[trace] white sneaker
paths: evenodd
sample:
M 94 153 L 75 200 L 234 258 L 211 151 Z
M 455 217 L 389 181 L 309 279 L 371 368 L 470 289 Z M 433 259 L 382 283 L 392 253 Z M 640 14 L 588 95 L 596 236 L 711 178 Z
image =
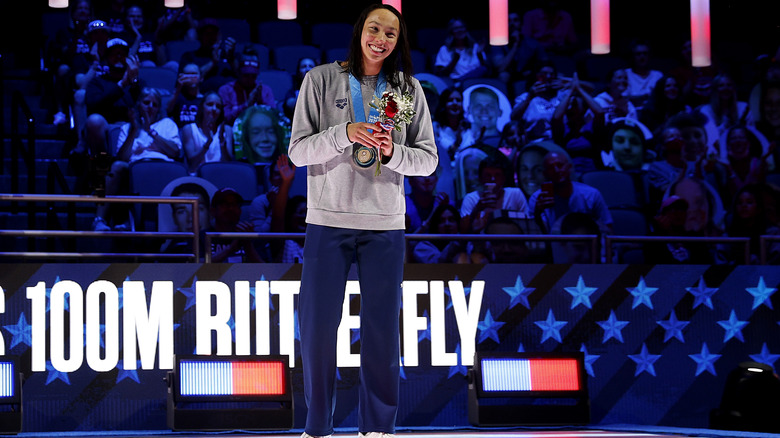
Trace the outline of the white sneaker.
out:
M 322 436 L 323 437 L 316 436 L 312 436 L 308 434 L 305 432 L 304 431 L 300 438 L 330 438 L 331 436 L 332 435 Z
M 370 433 L 362 434 L 364 433 L 359 433 L 359 438 L 395 438 L 395 435 L 393 434 L 377 432 L 368 432 Z
M 113 230 L 111 228 L 102 217 L 98 216 L 96 216 L 93 222 L 92 226 L 92 230 L 95 231 L 109 231 Z

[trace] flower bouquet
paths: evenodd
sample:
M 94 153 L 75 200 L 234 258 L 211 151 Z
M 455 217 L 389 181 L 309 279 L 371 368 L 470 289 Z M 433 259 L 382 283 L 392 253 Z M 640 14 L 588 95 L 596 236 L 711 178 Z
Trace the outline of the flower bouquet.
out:
M 413 99 L 411 94 L 407 93 L 400 94 L 395 92 L 385 91 L 381 97 L 375 96 L 369 105 L 373 108 L 377 109 L 379 113 L 379 120 L 374 124 L 384 131 L 401 130 L 401 125 L 410 123 L 416 112 L 413 108 Z M 379 149 L 377 154 L 378 158 L 375 172 L 375 176 L 381 175 L 381 149 Z

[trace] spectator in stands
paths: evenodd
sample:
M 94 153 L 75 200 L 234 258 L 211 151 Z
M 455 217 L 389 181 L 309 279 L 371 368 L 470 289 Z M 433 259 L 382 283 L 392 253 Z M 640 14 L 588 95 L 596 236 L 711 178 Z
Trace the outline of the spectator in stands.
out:
M 490 46 L 491 60 L 494 67 L 496 76 L 509 86 L 519 81 L 525 81 L 538 70 L 538 64 L 547 59 L 547 55 L 541 44 L 533 38 L 523 35 L 520 14 L 511 11 L 508 16 L 508 25 L 509 41 L 507 45 Z
M 649 164 L 647 175 L 649 203 L 652 205 L 659 205 L 664 194 L 672 183 L 677 180 L 686 168 L 686 162 L 683 158 L 682 152 L 684 145 L 684 141 L 681 133 L 679 129 L 673 126 L 668 126 L 661 131 L 659 136 L 660 140 L 660 145 L 659 152 L 662 159 L 653 162 Z
M 147 159 L 172 161 L 181 159 L 182 147 L 178 128 L 171 118 L 162 117 L 160 95 L 155 89 L 145 88 L 141 92 L 136 107 L 129 112 L 130 121 L 121 125 L 117 139 L 117 144 L 111 146 L 117 148 L 111 151 L 115 159 L 106 178 L 106 195 L 116 195 L 127 191 L 128 164 L 138 160 Z M 111 229 L 112 218 L 109 217 L 109 204 L 100 204 L 97 209 L 97 213 L 93 226 L 94 231 L 106 231 Z M 122 228 L 128 229 L 125 222 L 113 219 L 113 229 Z
M 188 64 L 183 68 L 181 73 L 178 74 L 176 86 L 173 95 L 167 105 L 166 112 L 177 124 L 181 128 L 188 124 L 196 121 L 196 116 L 203 96 L 200 90 L 200 86 L 202 79 L 199 68 L 196 64 Z
M 677 128 L 681 133 L 683 140 L 682 156 L 686 163 L 685 175 L 705 180 L 716 192 L 722 195 L 727 195 L 728 170 L 724 164 L 718 161 L 716 151 L 708 147 L 707 132 L 705 128 L 706 117 L 695 111 L 690 113 L 680 113 L 669 119 L 668 126 Z
M 522 120 L 526 126 L 525 135 L 528 141 L 543 139 L 551 140 L 552 136 L 550 123 L 554 113 L 561 101 L 565 85 L 563 81 L 559 78 L 554 64 L 549 61 L 541 63 L 539 69 L 536 73 L 535 79 L 526 92 L 516 97 L 510 118 L 517 120 Z
M 124 0 L 110 0 L 107 2 L 99 2 L 96 6 L 100 6 L 96 11 L 96 16 L 105 21 L 112 36 L 121 37 L 125 30 L 125 21 L 127 8 Z
M 711 264 L 715 262 L 715 247 L 705 243 L 670 241 L 649 242 L 644 248 L 645 260 L 650 263 L 659 264 Z M 689 203 L 686 199 L 676 195 L 672 195 L 665 199 L 661 205 L 659 213 L 654 217 L 651 223 L 651 235 L 661 237 L 690 237 L 702 234 L 692 232 L 686 229 L 686 224 L 688 215 Z
M 128 57 L 128 46 L 122 39 L 113 39 L 108 42 L 105 54 L 108 71 L 103 75 L 90 80 L 83 95 L 86 108 L 85 114 L 90 114 L 84 123 L 84 132 L 81 139 L 71 152 L 71 158 L 102 153 L 112 153 L 114 145 L 107 145 L 109 127 L 131 121 L 129 114 L 136 104 L 136 100 L 141 90 L 141 85 L 138 78 L 138 66 L 136 57 Z
M 605 125 L 604 111 L 587 90 L 585 85 L 579 81 L 576 71 L 571 80 L 565 87 L 550 122 L 553 143 L 563 146 L 570 156 L 574 170 L 578 174 L 594 170 L 598 161 L 597 139 L 602 137 Z M 592 116 L 590 120 L 585 120 L 588 110 Z
M 605 121 L 609 122 L 613 119 L 619 117 L 626 117 L 638 119 L 638 112 L 627 96 L 627 90 L 628 84 L 626 71 L 622 69 L 614 69 L 609 76 L 610 82 L 607 90 L 594 97 L 594 99 L 601 107 L 605 112 Z
M 464 20 L 457 18 L 452 18 L 448 25 L 448 36 L 438 52 L 434 64 L 434 74 L 441 76 L 446 76 L 459 83 L 467 79 L 487 76 L 489 69 L 488 61 L 484 50 L 486 45 L 484 41 L 477 42 L 469 33 Z
M 727 160 L 726 164 L 729 172 L 728 187 L 728 195 L 726 199 L 732 200 L 744 186 L 764 182 L 768 167 L 767 161 L 769 153 L 765 153 L 759 140 L 753 132 L 746 125 L 738 124 L 728 128 L 725 136 L 726 142 Z
M 238 139 L 234 143 L 235 150 L 234 159 L 246 161 L 250 163 L 273 163 L 280 154 L 285 153 L 284 147 L 285 133 L 276 110 L 266 105 L 256 105 L 250 107 L 241 114 L 239 127 L 234 126 L 234 132 L 238 131 Z
M 301 195 L 297 195 L 290 198 L 287 202 L 285 210 L 285 225 L 284 232 L 291 233 L 305 233 L 307 225 L 305 220 L 307 208 L 306 197 Z M 304 241 L 303 237 L 294 239 L 284 239 L 282 251 L 279 258 L 279 262 L 284 263 L 302 263 L 303 259 Z
M 411 191 L 405 196 L 406 210 L 407 233 L 428 233 L 428 223 L 433 212 L 441 203 L 450 203 L 450 198 L 448 192 L 441 192 L 437 191 L 438 180 L 441 169 L 437 166 L 437 171 L 428 176 L 409 176 L 407 178 Z
M 531 196 L 528 207 L 540 227 L 548 233 L 552 232 L 553 226 L 560 217 L 569 212 L 582 212 L 588 214 L 593 220 L 597 222 L 602 230 L 611 231 L 612 225 L 612 218 L 606 203 L 598 190 L 580 182 L 572 181 L 571 174 L 572 165 L 567 156 L 558 152 L 550 152 L 544 157 L 543 168 L 544 175 L 549 185 L 545 184 Z
M 686 104 L 683 92 L 677 79 L 673 76 L 665 75 L 655 83 L 651 94 L 647 103 L 639 113 L 640 120 L 652 131 L 656 134 L 661 130 L 668 119 L 681 112 L 690 112 L 691 108 Z
M 217 191 L 212 197 L 210 213 L 214 221 L 214 232 L 252 232 L 252 224 L 241 220 L 243 199 L 239 193 L 230 187 L 226 187 Z M 212 262 L 217 263 L 227 262 L 232 263 L 249 262 L 258 263 L 263 261 L 255 249 L 251 239 L 244 239 L 214 238 L 211 243 Z
M 460 210 L 461 220 L 461 231 L 465 233 L 478 233 L 482 231 L 493 216 L 500 215 L 504 212 L 512 212 L 519 217 L 525 217 L 528 212 L 527 201 L 521 189 L 514 187 L 507 187 L 507 182 L 511 183 L 511 163 L 501 153 L 493 156 L 489 156 L 481 161 L 478 167 L 480 188 L 467 194 L 462 201 Z
M 225 124 L 223 104 L 220 96 L 213 91 L 204 96 L 199 106 L 195 122 L 181 128 L 181 140 L 190 174 L 195 175 L 198 169 L 203 163 L 223 161 L 231 161 L 233 152 L 233 141 L 232 126 Z
M 205 91 L 216 90 L 221 86 L 235 77 L 235 73 L 233 68 L 235 41 L 232 37 L 221 40 L 219 24 L 215 18 L 204 18 L 198 21 L 197 31 L 199 46 L 196 50 L 183 53 L 179 61 L 179 69 L 185 65 L 193 63 L 199 66 L 204 82 L 203 87 Z
M 542 6 L 528 11 L 523 15 L 523 34 L 538 41 L 546 51 L 566 54 L 570 54 L 576 49 L 577 39 L 573 21 L 571 15 L 560 7 L 560 0 L 543 0 Z
M 470 256 L 473 263 L 481 264 L 492 263 L 524 263 L 529 261 L 529 250 L 524 241 L 504 237 L 498 240 L 482 241 L 478 241 L 473 243 Z M 524 234 L 522 229 L 515 221 L 510 218 L 501 216 L 490 218 L 483 230 L 483 234 L 504 236 L 509 235 L 520 235 Z
M 614 120 L 608 127 L 607 143 L 604 151 L 601 152 L 602 162 L 604 168 L 630 172 L 647 170 L 650 161 L 654 160 L 655 154 L 646 147 L 648 140 L 649 130 L 634 119 L 624 118 Z
M 256 105 L 267 105 L 274 108 L 276 104 L 272 89 L 257 80 L 260 69 L 259 59 L 255 56 L 244 54 L 241 58 L 238 70 L 238 78 L 223 85 L 219 89 L 219 93 L 225 105 L 225 115 L 227 123 L 232 124 L 239 115 L 249 107 Z
M 708 141 L 708 145 L 720 154 L 720 149 L 726 145 L 719 145 L 718 140 L 726 131 L 731 126 L 738 123 L 745 123 L 749 118 L 749 107 L 747 102 L 739 101 L 737 96 L 736 87 L 733 79 L 729 74 L 721 73 L 714 78 L 709 103 L 706 103 L 695 109 L 707 118 L 705 126 L 707 133 Z
M 560 242 L 551 243 L 553 255 L 553 262 L 557 264 L 588 264 L 593 262 L 593 250 L 591 241 L 575 240 Z M 581 212 L 569 212 L 562 216 L 555 227 L 556 234 L 567 235 L 596 235 L 599 243 L 602 231 L 599 226 L 589 214 Z
M 293 114 L 302 82 L 305 75 L 318 64 L 314 59 L 306 57 L 298 59 L 295 76 L 293 74 L 293 86 L 287 93 L 284 98 L 283 105 L 283 114 L 289 119 L 293 119 Z
M 457 240 L 435 239 L 437 240 L 422 240 L 414 244 L 411 254 L 412 261 L 418 263 L 470 263 L 465 241 Z M 450 204 L 441 203 L 433 211 L 428 222 L 427 233 L 434 234 L 459 234 L 460 215 L 456 207 Z
M 776 172 L 780 171 L 780 81 L 776 82 L 769 82 L 762 84 L 760 100 L 760 115 L 757 119 L 755 125 L 759 132 L 763 134 L 772 146 L 770 150 L 772 154 Z
M 440 104 L 436 109 L 433 119 L 433 125 L 436 142 L 438 148 L 446 150 L 450 159 L 454 159 L 455 153 L 460 147 L 466 131 L 470 129 L 471 123 L 466 119 L 463 103 L 463 95 L 462 91 L 456 88 L 447 88 L 440 95 Z
M 741 187 L 734 198 L 734 204 L 730 213 L 731 219 L 728 225 L 726 234 L 730 237 L 750 237 L 750 264 L 756 264 L 760 263 L 760 235 L 780 235 L 780 228 L 771 222 L 767 214 L 764 200 L 778 196 L 770 186 L 761 183 L 745 184 Z M 780 263 L 780 242 L 769 242 L 767 254 L 767 263 L 772 264 Z M 732 246 L 730 251 L 729 260 L 742 263 L 743 252 L 741 246 Z
M 527 143 L 521 150 L 515 164 L 516 174 L 516 178 L 518 185 L 522 190 L 527 200 L 536 192 L 541 188 L 541 184 L 545 181 L 544 170 L 544 159 L 548 152 L 554 151 L 564 155 L 568 155 L 561 147 L 554 143 L 547 141 Z
M 172 41 L 198 41 L 198 35 L 196 23 L 189 5 L 189 0 L 183 0 L 183 7 L 171 8 L 165 8 L 165 13 L 157 20 L 157 27 L 155 31 L 155 38 L 158 43 L 163 46 Z M 173 61 L 180 61 L 174 59 Z
M 510 163 L 515 163 L 520 151 L 525 144 L 523 126 L 521 122 L 516 120 L 510 120 L 504 127 L 501 132 L 501 135 L 498 146 L 498 150 L 502 153 L 509 159 Z
M 688 201 L 688 208 L 686 216 L 685 231 L 691 235 L 710 237 L 722 235 L 725 213 L 721 199 L 717 191 L 705 181 L 699 178 L 686 176 L 671 184 L 668 192 L 668 196 L 676 195 Z
M 132 5 L 126 9 L 125 23 L 124 30 L 119 36 L 130 45 L 129 54 L 138 56 L 140 67 L 164 67 L 176 71 L 178 70 L 178 60 L 166 63 L 166 57 L 164 47 L 158 44 L 152 31 L 145 26 L 144 11 L 139 5 Z
M 650 46 L 648 42 L 644 41 L 635 41 L 631 48 L 632 55 L 631 60 L 631 66 L 625 70 L 628 84 L 626 92 L 628 97 L 638 111 L 643 109 L 657 81 L 663 77 L 663 72 L 651 69 L 650 62 Z
M 116 38 L 108 41 L 104 55 L 108 69 L 106 73 L 89 82 L 85 96 L 88 114 L 101 114 L 109 124 L 128 120 L 128 110 L 134 107 L 140 88 L 138 77 L 138 59 L 134 56 L 128 56 L 129 50 L 127 43 L 123 40 Z
M 186 182 L 174 187 L 170 194 L 173 197 L 195 197 L 199 198 L 198 209 L 198 215 L 200 234 L 200 242 L 204 242 L 205 232 L 211 228 L 210 203 L 210 197 L 208 191 L 200 184 L 193 182 Z M 192 204 L 183 203 L 181 204 L 172 204 L 171 207 L 172 218 L 178 232 L 193 232 L 193 219 Z M 172 239 L 165 242 L 161 248 L 161 253 L 186 253 L 192 251 L 192 239 Z M 200 259 L 204 254 L 204 245 L 200 245 Z
M 464 93 L 467 101 L 466 106 L 467 115 L 470 121 L 470 128 L 464 133 L 460 147 L 466 147 L 476 143 L 484 143 L 494 147 L 497 147 L 503 125 L 499 126 L 499 120 L 504 114 L 499 97 L 500 91 L 491 86 L 485 85 L 477 85 Z

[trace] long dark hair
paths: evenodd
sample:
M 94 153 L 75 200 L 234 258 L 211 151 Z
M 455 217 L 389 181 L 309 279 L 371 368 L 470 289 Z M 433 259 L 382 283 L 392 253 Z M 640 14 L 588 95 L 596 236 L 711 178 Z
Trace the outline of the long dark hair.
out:
M 387 80 L 392 86 L 397 88 L 401 86 L 398 76 L 398 72 L 403 72 L 403 81 L 407 88 L 413 88 L 412 76 L 413 72 L 412 66 L 411 53 L 406 24 L 400 12 L 391 5 L 379 4 L 373 4 L 364 9 L 355 23 L 346 61 L 345 70 L 360 80 L 364 76 L 362 58 L 361 38 L 365 22 L 371 12 L 377 9 L 386 9 L 393 13 L 399 20 L 399 34 L 395 49 L 385 60 L 383 67 Z
M 198 127 L 202 126 L 206 99 L 212 95 L 215 95 L 220 98 L 220 103 L 223 104 L 221 96 L 217 92 L 213 91 L 209 91 L 209 92 L 205 94 L 198 105 L 198 109 L 196 115 L 196 123 Z M 224 107 L 222 107 L 219 115 L 216 120 L 216 125 L 218 126 L 223 123 L 224 119 Z

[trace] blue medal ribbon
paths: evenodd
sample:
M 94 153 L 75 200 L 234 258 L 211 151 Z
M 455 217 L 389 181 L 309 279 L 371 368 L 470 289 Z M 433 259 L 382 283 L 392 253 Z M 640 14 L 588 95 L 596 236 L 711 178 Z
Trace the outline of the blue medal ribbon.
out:
M 374 123 L 379 120 L 379 111 L 375 108 L 371 106 L 368 118 L 366 118 L 360 82 L 350 72 L 349 76 L 355 122 L 363 122 Z M 376 149 L 367 147 L 356 143 L 353 147 L 353 159 L 358 166 L 365 168 L 371 167 L 376 162 L 377 156 Z M 385 91 L 386 85 L 386 78 L 384 72 L 381 70 L 378 76 L 374 95 L 381 97 Z

